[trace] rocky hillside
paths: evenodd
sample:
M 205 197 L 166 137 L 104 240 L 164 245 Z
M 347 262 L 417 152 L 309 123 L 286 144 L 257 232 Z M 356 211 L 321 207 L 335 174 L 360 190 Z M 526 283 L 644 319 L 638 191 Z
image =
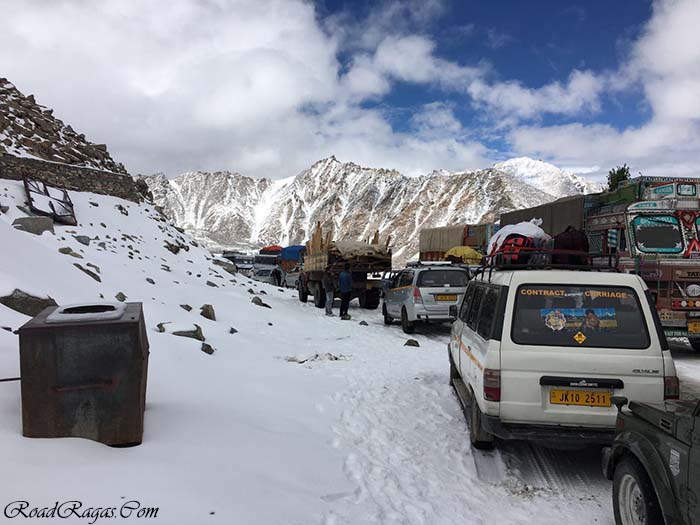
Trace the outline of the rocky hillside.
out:
M 114 161 L 108 152 L 106 145 L 90 143 L 83 134 L 78 133 L 53 115 L 53 110 L 38 104 L 33 95 L 25 96 L 14 85 L 4 78 L 0 78 L 0 154 L 7 153 L 22 157 L 28 157 L 122 173 L 126 173 L 124 166 Z
M 211 248 L 247 248 L 272 243 L 285 245 L 304 242 L 318 220 L 326 228 L 332 228 L 336 239 L 363 239 L 378 229 L 383 237 L 391 235 L 396 261 L 398 265 L 417 253 L 418 234 L 422 228 L 460 223 L 474 223 L 495 220 L 502 211 L 538 205 L 562 196 L 590 190 L 584 180 L 565 172 L 556 175 L 549 169 L 546 185 L 536 184 L 537 175 L 527 176 L 513 168 L 520 163 L 504 163 L 508 169 L 493 168 L 453 173 L 441 171 L 415 178 L 406 177 L 394 170 L 365 168 L 352 163 L 342 163 L 332 157 L 318 162 L 295 177 L 279 181 L 249 178 L 236 173 L 186 173 L 170 181 L 161 175 L 146 178 L 156 200 L 177 223 Z

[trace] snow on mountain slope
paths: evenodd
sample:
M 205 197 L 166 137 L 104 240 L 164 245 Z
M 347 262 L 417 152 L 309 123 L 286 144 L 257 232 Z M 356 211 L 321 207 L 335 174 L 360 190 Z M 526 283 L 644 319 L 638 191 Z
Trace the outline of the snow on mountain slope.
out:
M 268 188 L 272 187 L 271 181 L 264 179 L 256 179 L 229 172 L 216 172 L 212 173 L 190 172 L 170 180 L 161 174 L 146 178 L 155 200 L 179 226 L 186 229 L 195 239 L 203 241 L 212 246 L 250 246 L 258 215 L 264 217 L 264 213 L 256 215 L 256 208 Z
M 333 230 L 336 239 L 364 239 L 379 230 L 383 239 L 391 235 L 396 264 L 400 264 L 416 254 L 420 228 L 462 223 L 475 223 L 494 220 L 504 211 L 538 205 L 562 196 L 584 191 L 587 187 L 582 180 L 564 172 L 547 172 L 545 182 L 535 184 L 537 177 L 525 177 L 524 166 L 519 171 L 512 169 L 516 164 L 505 166 L 514 173 L 494 168 L 453 173 L 441 171 L 415 178 L 406 177 L 394 170 L 365 168 L 353 163 L 342 163 L 331 157 L 318 162 L 295 177 L 282 181 L 256 180 L 236 174 L 200 173 L 184 174 L 170 181 L 161 176 L 145 177 L 157 201 L 176 222 L 212 248 L 304 243 L 317 222 Z M 234 193 L 210 190 L 219 185 L 221 176 L 241 190 Z M 180 191 L 183 186 L 187 187 L 187 193 Z M 540 165 L 534 165 L 543 173 Z
M 604 190 L 601 185 L 542 161 L 524 157 L 519 157 L 495 164 L 493 168 L 514 176 L 527 183 L 556 198 L 577 193 L 594 193 Z
M 460 522 L 491 523 L 496 515 L 499 523 L 578 523 L 603 522 L 611 516 L 609 483 L 601 478 L 597 487 L 525 485 L 496 454 L 489 460 L 500 464 L 498 480 L 485 481 L 475 463 L 481 458 L 470 447 L 462 412 L 449 386 L 445 346 L 447 331 L 417 333 L 420 348 L 402 346 L 407 338 L 398 327 L 385 327 L 378 312 L 351 308 L 352 322 L 327 317 L 310 304 L 301 305 L 291 291 L 254 283 L 214 266 L 210 254 L 168 224 L 151 206 L 93 194 L 71 192 L 80 226 L 55 226 L 55 233 L 37 236 L 13 229 L 11 222 L 25 213 L 17 208 L 24 200 L 20 182 L 0 180 L 0 203 L 10 208 L 0 218 L 0 297 L 16 288 L 65 302 L 113 300 L 120 291 L 131 301 L 143 302 L 150 348 L 144 442 L 134 448 L 112 448 L 83 439 L 31 439 L 22 437 L 19 383 L 0 383 L 0 441 L 5 475 L 0 478 L 3 506 L 13 501 L 28 501 L 32 507 L 52 507 L 56 501 L 79 501 L 85 507 L 120 507 L 131 500 L 160 510 L 154 523 L 181 525 L 208 523 L 314 523 L 335 524 L 390 523 L 415 524 Z M 17 335 L 0 328 L 0 378 L 19 376 Z M 174 336 L 171 332 L 197 323 L 216 353 L 203 354 L 198 341 Z M 0 326 L 15 330 L 29 318 L 0 304 Z M 75 267 L 74 263 L 99 267 L 99 282 Z M 205 303 L 214 305 L 217 321 L 202 318 L 198 310 Z M 264 309 L 251 303 L 249 289 L 272 307 Z M 55 519 L 46 522 L 87 523 L 89 519 Z M 165 248 L 166 241 L 183 247 L 176 255 Z M 88 247 L 77 241 L 78 234 L 91 237 Z M 58 252 L 67 246 L 82 258 Z M 163 334 L 155 327 L 165 322 Z
M 122 173 L 126 173 L 124 166 L 112 159 L 104 144 L 94 144 L 86 140 L 85 136 L 74 131 L 72 127 L 53 116 L 53 110 L 37 104 L 33 95 L 26 96 L 7 80 L 0 77 L 0 154 L 6 152 L 19 157 L 28 157 Z

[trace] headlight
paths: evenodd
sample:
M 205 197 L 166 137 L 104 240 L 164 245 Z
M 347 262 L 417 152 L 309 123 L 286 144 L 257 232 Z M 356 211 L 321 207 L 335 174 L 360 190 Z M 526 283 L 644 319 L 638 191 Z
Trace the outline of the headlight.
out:
M 691 284 L 687 286 L 686 290 L 686 294 L 691 297 L 696 297 L 700 296 L 700 285 L 695 284 Z

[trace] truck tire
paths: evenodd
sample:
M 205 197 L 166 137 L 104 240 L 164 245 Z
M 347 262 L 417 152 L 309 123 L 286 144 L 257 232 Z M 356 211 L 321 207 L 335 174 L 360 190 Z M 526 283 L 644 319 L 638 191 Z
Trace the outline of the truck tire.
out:
M 700 352 L 700 338 L 693 337 L 689 337 L 691 338 L 688 338 L 690 346 L 691 346 L 694 351 L 699 352 Z
M 366 308 L 366 291 L 362 290 L 364 291 L 359 291 L 357 294 L 358 303 L 361 309 L 362 308 Z
M 380 303 L 381 295 L 381 289 L 371 289 L 364 292 L 364 304 L 363 308 L 372 310 L 377 309 Z
M 469 436 L 471 445 L 478 450 L 490 450 L 494 448 L 495 444 L 495 440 L 494 436 L 483 429 L 481 420 L 482 414 L 472 392 L 471 397 L 469 425 Z
M 650 524 L 663 523 L 661 509 L 653 486 L 643 466 L 634 458 L 626 455 L 615 468 L 613 483 L 613 507 L 616 524 L 635 523 Z
M 313 291 L 314 301 L 314 305 L 318 308 L 324 308 L 326 301 L 326 295 L 324 289 L 320 286 L 316 286 Z
M 386 304 L 383 304 L 382 311 L 385 325 L 390 325 L 393 323 L 393 319 L 388 313 L 386 308 Z
M 401 324 L 403 332 L 407 334 L 413 334 L 415 331 L 415 322 L 411 322 L 408 320 L 407 313 L 405 307 L 401 310 Z

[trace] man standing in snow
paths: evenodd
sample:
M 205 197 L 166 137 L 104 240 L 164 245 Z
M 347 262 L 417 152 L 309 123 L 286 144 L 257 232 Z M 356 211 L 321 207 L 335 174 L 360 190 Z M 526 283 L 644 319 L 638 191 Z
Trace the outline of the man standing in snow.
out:
M 349 263 L 345 263 L 344 269 L 339 276 L 339 284 L 341 299 L 340 314 L 341 318 L 349 318 L 348 311 L 349 303 L 351 298 L 352 284 L 352 273 L 349 271 L 350 267 Z
M 277 266 L 272 270 L 271 275 L 276 286 L 280 286 L 281 284 L 281 271 L 279 266 Z
M 327 316 L 333 316 L 332 309 L 334 299 L 335 289 L 335 281 L 332 274 L 328 271 L 325 271 L 322 278 L 322 285 L 325 291 L 326 297 L 325 307 L 325 311 Z

